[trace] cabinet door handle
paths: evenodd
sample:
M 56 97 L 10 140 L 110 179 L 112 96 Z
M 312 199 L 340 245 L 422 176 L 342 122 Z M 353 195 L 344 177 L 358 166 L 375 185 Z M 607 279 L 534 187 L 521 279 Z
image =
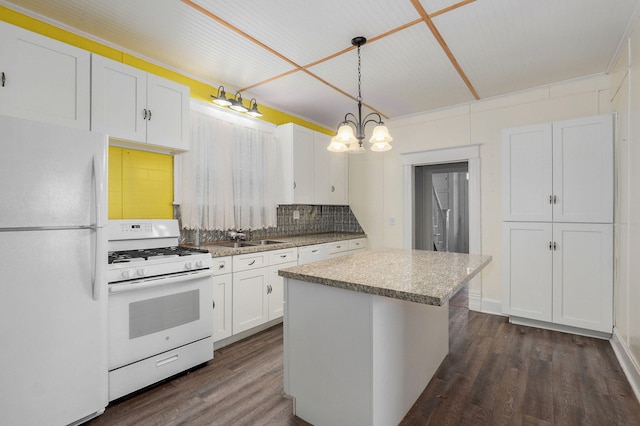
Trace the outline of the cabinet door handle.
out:
M 247 264 L 250 266 L 254 264 L 255 264 L 256 260 L 255 259 L 250 262 Z
M 223 263 L 219 265 L 219 270 L 221 270 L 225 268 L 225 264 Z
M 335 186 L 332 185 L 331 187 L 331 191 L 332 193 L 335 192 Z
M 152 114 L 151 110 L 148 110 L 148 119 L 150 122 L 152 115 Z
M 555 195 L 553 195 L 553 204 L 557 204 L 557 196 Z
M 216 306 L 215 301 L 216 300 L 213 300 L 212 303 L 212 309 L 215 309 L 215 304 Z
M 549 198 L 549 204 L 553 204 L 553 195 L 550 195 Z
M 553 242 L 553 249 L 554 251 L 557 250 L 557 246 L 556 242 Z
M 6 87 L 5 86 L 6 79 L 5 72 L 2 72 L 1 75 L 1 83 L 2 87 Z
M 550 240 L 549 245 L 549 250 L 552 250 L 552 243 Z
M 297 187 L 295 180 L 293 183 L 293 188 L 296 189 L 296 185 Z
M 279 256 L 282 258 L 286 258 L 288 256 L 285 254 Z
M 148 113 L 146 107 L 143 111 L 143 119 L 145 120 L 147 119 L 147 115 Z

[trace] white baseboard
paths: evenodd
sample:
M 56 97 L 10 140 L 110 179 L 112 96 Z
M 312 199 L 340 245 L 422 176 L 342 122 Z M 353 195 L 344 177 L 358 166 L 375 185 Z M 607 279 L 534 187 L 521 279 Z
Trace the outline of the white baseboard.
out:
M 501 300 L 483 298 L 481 301 L 481 307 L 480 311 L 484 313 L 492 314 L 497 315 L 504 316 L 502 309 L 502 304 Z
M 610 342 L 616 356 L 625 374 L 638 401 L 640 402 L 640 367 L 631 354 L 628 347 L 620 335 L 617 328 L 614 327 L 613 334 Z
M 473 293 L 469 290 L 468 297 L 468 306 L 469 310 L 478 311 L 480 312 L 482 309 L 482 303 L 481 294 L 479 293 Z

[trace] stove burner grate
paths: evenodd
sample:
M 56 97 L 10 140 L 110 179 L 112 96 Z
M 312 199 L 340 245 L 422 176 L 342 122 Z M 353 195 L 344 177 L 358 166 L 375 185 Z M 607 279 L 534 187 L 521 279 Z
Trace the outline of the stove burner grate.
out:
M 169 247 L 146 249 L 129 250 L 109 252 L 108 257 L 108 264 L 119 263 L 123 263 L 140 261 L 163 257 L 177 257 L 188 256 L 198 254 L 208 253 L 207 250 L 175 246 L 173 247 Z

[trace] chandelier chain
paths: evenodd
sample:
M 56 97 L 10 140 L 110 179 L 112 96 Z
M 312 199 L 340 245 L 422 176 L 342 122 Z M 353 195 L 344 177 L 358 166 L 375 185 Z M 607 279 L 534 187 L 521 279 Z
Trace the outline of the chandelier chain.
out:
M 357 100 L 360 102 L 362 101 L 361 88 L 361 55 L 360 50 L 361 46 L 359 45 L 357 46 L 358 58 L 358 96 Z

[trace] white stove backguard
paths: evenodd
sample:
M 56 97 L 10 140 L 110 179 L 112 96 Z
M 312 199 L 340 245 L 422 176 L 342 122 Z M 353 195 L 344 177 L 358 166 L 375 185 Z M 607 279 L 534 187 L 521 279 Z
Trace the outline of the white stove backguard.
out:
M 177 219 L 125 219 L 123 220 L 109 220 L 108 225 L 108 251 L 116 251 L 177 246 L 180 233 Z

